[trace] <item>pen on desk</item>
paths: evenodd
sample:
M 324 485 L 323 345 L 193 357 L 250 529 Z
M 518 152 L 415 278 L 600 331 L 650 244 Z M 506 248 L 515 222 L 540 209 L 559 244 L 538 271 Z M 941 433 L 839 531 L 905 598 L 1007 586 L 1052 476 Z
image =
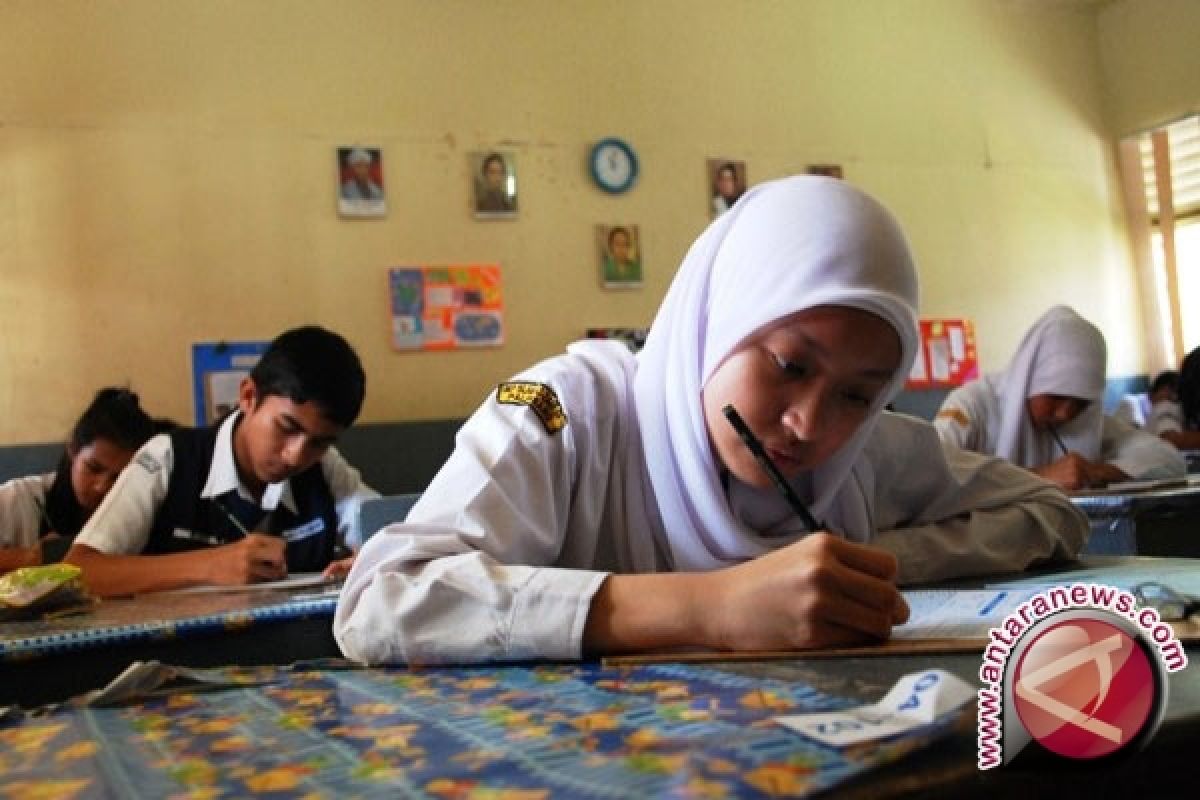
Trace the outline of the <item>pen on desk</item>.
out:
M 726 405 L 723 409 L 724 415 L 773 482 L 793 510 L 804 523 L 810 532 L 820 531 L 825 527 L 816 520 L 772 461 L 762 445 L 732 405 Z

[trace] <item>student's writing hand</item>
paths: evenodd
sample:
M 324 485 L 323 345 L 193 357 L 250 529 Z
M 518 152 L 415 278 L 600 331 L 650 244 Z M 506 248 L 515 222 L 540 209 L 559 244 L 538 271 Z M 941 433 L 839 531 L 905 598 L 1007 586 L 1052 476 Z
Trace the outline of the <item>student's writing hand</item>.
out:
M 323 577 L 338 580 L 345 578 L 353 565 L 355 556 L 352 555 L 345 558 L 333 561 L 327 566 L 323 572 Z
M 1114 481 L 1127 480 L 1128 476 L 1118 468 L 1110 464 L 1090 461 L 1077 453 L 1071 451 L 1054 462 L 1032 470 L 1037 474 L 1058 485 L 1066 491 L 1074 491 L 1091 487 L 1098 487 Z
M 894 555 L 879 549 L 852 543 L 826 533 L 813 534 L 792 545 L 731 568 L 712 573 L 715 591 L 708 615 L 711 640 L 720 648 L 733 650 L 810 648 L 854 643 L 889 637 L 892 626 L 908 619 L 908 607 L 894 583 L 898 565 Z
M 1069 452 L 1060 458 L 1048 464 L 1032 469 L 1034 473 L 1056 484 L 1067 492 L 1087 488 L 1091 485 L 1090 480 L 1091 466 L 1090 462 L 1079 454 L 1074 452 Z
M 253 532 L 235 542 L 215 548 L 211 552 L 209 579 L 214 584 L 236 585 L 283 579 L 287 576 L 285 553 L 286 541 L 280 537 Z

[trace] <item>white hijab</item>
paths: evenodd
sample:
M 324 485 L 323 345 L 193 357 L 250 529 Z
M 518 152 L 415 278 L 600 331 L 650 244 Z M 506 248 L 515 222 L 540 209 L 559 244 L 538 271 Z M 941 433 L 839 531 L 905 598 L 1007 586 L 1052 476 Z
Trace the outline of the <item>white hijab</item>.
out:
M 715 369 L 753 332 L 781 318 L 818 305 L 843 305 L 874 313 L 895 328 L 902 345 L 902 358 L 894 376 L 872 405 L 867 420 L 827 462 L 794 482 L 815 516 L 841 531 L 840 516 L 867 518 L 868 500 L 848 477 L 883 408 L 901 388 L 916 353 L 917 278 L 907 244 L 897 222 L 879 203 L 842 180 L 804 175 L 762 184 L 747 192 L 735 207 L 710 225 L 689 250 L 659 310 L 638 361 L 633 391 L 648 473 L 663 525 L 659 544 L 677 570 L 711 569 L 745 561 L 787 542 L 760 534 L 795 516 L 777 492 L 762 492 L 732 481 L 731 494 L 754 494 L 753 503 L 732 502 L 721 484 L 720 467 L 709 443 L 700 394 Z
M 1089 404 L 1077 417 L 1056 430 L 1066 447 L 1090 460 L 1100 458 L 1103 424 L 1102 400 L 1105 386 L 1106 362 L 1106 344 L 1101 332 L 1069 307 L 1056 305 L 1038 319 L 1023 338 L 1007 369 L 985 377 L 995 403 L 993 412 L 999 416 L 999 426 L 990 426 L 996 439 L 988 443 L 990 452 L 1026 468 L 1038 467 L 1056 461 L 1063 453 L 1051 434 L 1035 430 L 1027 412 L 1027 399 L 1040 393 L 1080 398 Z

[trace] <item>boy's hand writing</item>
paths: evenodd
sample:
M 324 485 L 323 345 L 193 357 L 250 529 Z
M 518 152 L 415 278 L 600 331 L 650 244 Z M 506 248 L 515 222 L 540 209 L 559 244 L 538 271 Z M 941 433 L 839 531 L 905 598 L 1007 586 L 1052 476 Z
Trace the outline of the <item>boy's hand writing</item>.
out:
M 287 575 L 285 553 L 286 541 L 280 537 L 256 532 L 251 532 L 238 541 L 212 549 L 209 576 L 210 583 L 226 585 L 237 585 L 284 579 Z

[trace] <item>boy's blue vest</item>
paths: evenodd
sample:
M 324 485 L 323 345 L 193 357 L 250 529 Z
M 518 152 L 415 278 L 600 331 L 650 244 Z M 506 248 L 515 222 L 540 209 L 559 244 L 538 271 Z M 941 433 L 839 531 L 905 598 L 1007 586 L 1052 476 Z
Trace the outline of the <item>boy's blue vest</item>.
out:
M 169 433 L 174 451 L 174 463 L 165 497 L 154 518 L 151 533 L 143 554 L 159 554 L 188 551 L 235 542 L 244 536 L 229 516 L 236 517 L 247 530 L 280 535 L 287 539 L 286 557 L 289 573 L 320 571 L 335 558 L 337 539 L 336 505 L 319 462 L 289 480 L 298 513 L 293 513 L 281 503 L 270 514 L 234 491 L 212 498 L 201 497 L 214 453 L 218 427 L 182 428 Z

